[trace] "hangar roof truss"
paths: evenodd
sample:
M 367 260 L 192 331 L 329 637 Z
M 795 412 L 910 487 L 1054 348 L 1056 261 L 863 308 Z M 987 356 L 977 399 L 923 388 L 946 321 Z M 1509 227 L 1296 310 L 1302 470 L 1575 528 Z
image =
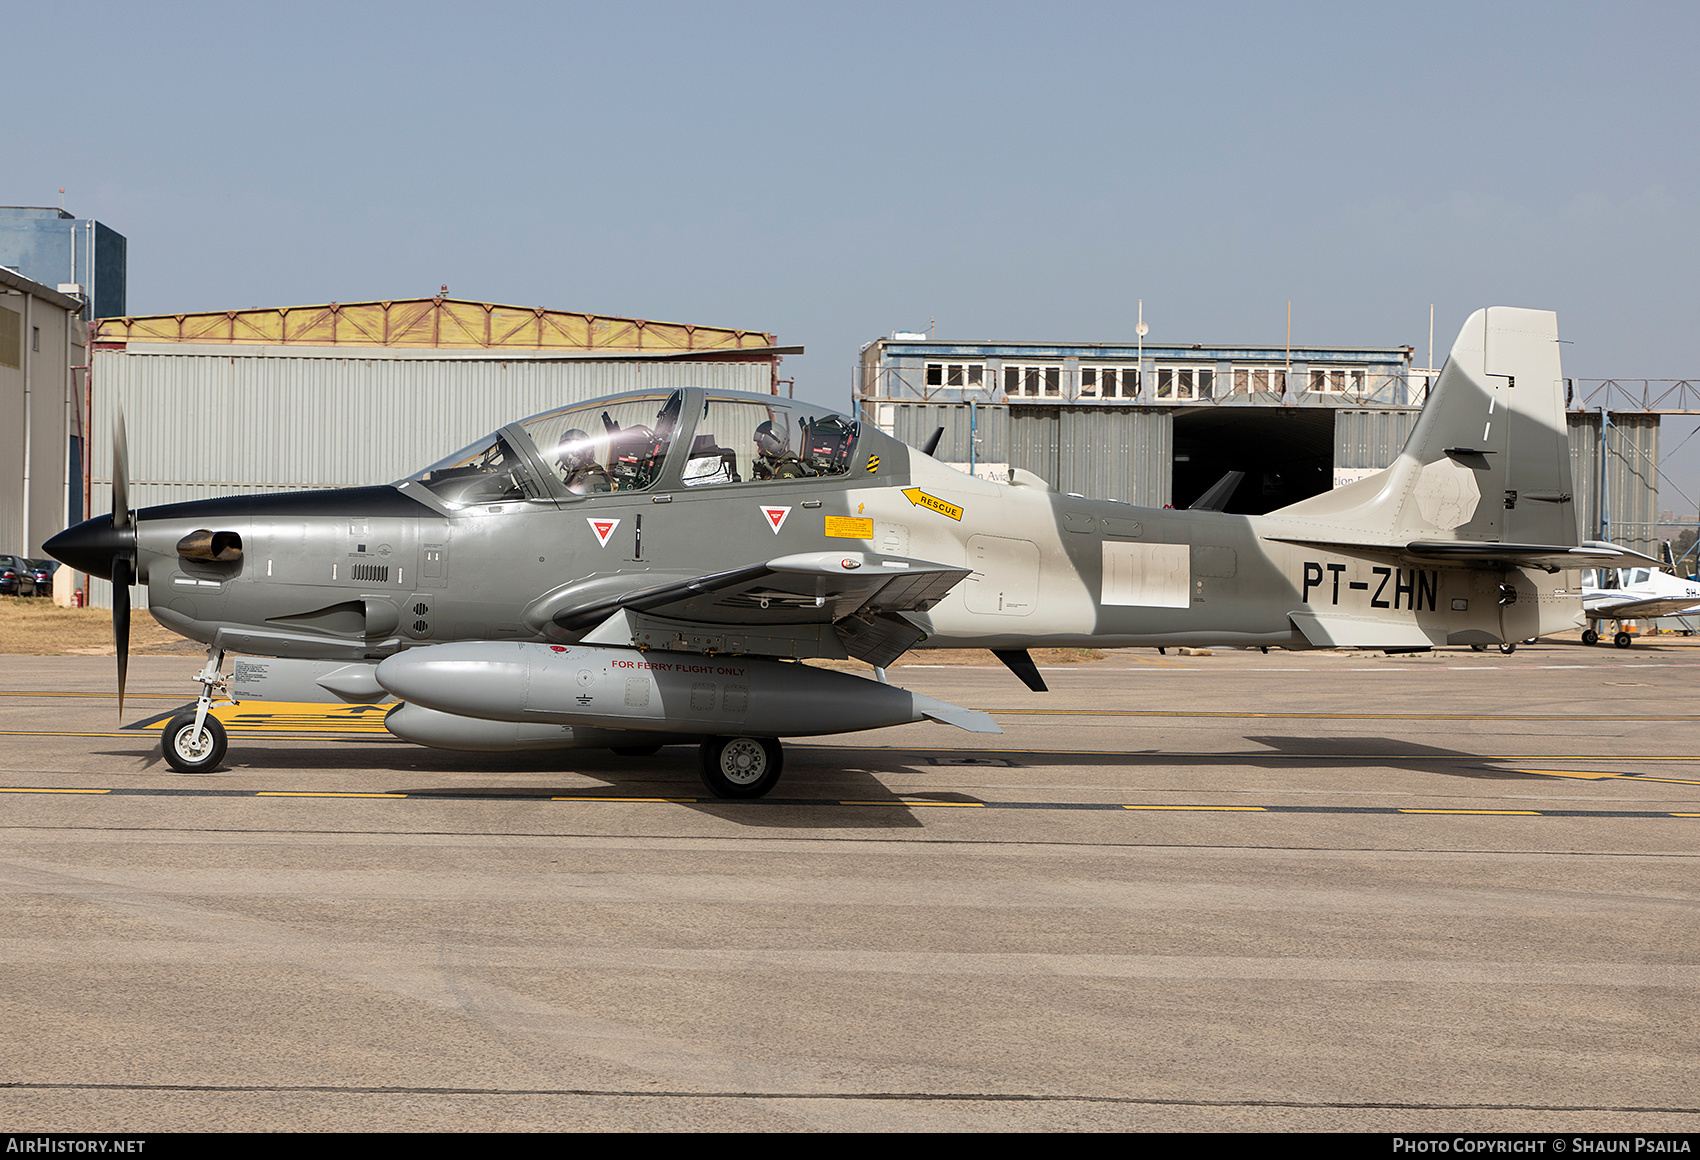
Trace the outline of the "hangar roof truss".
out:
M 664 355 L 695 351 L 771 350 L 777 338 L 765 332 L 642 320 L 436 297 L 429 298 L 99 319 L 95 325 L 95 342 L 153 342 L 325 347 L 338 345 L 449 349 L 599 351 L 641 352 Z

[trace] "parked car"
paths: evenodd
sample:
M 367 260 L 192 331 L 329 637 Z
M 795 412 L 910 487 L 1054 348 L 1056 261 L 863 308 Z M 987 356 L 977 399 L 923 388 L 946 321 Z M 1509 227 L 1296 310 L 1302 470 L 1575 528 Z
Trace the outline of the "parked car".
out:
M 24 557 L 10 555 L 0 555 L 0 594 L 23 595 L 34 595 L 37 591 L 34 571 Z
M 54 574 L 59 566 L 58 562 L 47 559 L 35 559 L 27 561 L 32 569 L 36 588 L 36 595 L 50 598 L 53 594 Z

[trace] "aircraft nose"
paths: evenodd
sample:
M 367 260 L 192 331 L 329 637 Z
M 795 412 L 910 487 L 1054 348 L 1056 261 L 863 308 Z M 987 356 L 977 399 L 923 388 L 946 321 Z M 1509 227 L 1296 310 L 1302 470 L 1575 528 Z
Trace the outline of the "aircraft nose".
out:
M 75 569 L 105 579 L 110 579 L 114 558 L 133 555 L 135 548 L 135 525 L 120 529 L 113 527 L 110 516 L 100 516 L 83 522 L 56 535 L 45 542 L 43 548 L 50 556 Z

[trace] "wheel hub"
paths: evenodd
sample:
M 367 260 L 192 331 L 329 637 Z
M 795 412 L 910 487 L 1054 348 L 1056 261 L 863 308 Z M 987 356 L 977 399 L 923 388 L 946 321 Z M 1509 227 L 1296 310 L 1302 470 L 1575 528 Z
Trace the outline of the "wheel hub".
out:
M 198 731 L 190 727 L 179 730 L 174 739 L 174 746 L 178 754 L 186 760 L 192 762 L 202 760 L 213 748 L 213 736 L 211 730 L 204 727 Z
M 767 754 L 758 742 L 747 738 L 738 738 L 727 744 L 721 755 L 721 771 L 728 780 L 739 785 L 749 785 L 759 781 L 765 771 Z

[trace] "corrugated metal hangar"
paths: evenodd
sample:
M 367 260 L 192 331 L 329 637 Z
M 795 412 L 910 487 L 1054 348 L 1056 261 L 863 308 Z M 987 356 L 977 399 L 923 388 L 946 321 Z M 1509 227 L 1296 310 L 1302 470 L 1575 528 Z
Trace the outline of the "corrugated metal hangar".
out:
M 88 387 L 93 451 L 76 517 L 110 510 L 113 419 L 121 405 L 127 423 L 133 508 L 254 491 L 368 485 L 393 481 L 514 420 L 556 407 L 622 391 L 695 386 L 776 393 L 778 359 L 801 348 L 779 348 L 772 333 L 565 312 L 444 298 L 102 319 L 94 324 Z M 110 601 L 103 582 L 89 584 L 93 603 Z
M 938 458 L 996 479 L 1015 467 L 1032 471 L 1060 491 L 1148 506 L 1187 507 L 1230 470 L 1247 473 L 1226 510 L 1257 515 L 1383 469 L 1398 455 L 1437 369 L 1413 367 L 1411 347 L 1363 348 L 1124 343 L 953 342 L 901 332 L 863 347 L 856 388 L 858 414 L 905 441 L 921 446 L 942 426 Z M 1609 381 L 1587 388 L 1572 381 L 1570 421 L 1574 484 L 1585 537 L 1611 539 L 1650 554 L 1656 547 L 1658 438 L 1661 413 L 1695 413 L 1697 400 L 1687 388 L 1639 400 Z
M 80 433 L 79 382 L 74 372 L 84 364 L 87 331 L 81 319 L 84 302 L 72 289 L 60 291 L 0 266 L 0 472 L 0 553 L 41 557 L 43 542 L 65 526 L 68 483 L 81 475 L 75 436 Z

